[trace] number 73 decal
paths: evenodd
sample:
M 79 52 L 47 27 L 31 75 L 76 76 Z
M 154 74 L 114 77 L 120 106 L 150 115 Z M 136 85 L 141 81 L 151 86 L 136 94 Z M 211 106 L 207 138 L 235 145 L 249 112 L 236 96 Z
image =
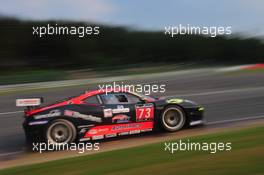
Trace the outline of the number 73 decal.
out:
M 149 104 L 139 105 L 134 106 L 136 107 L 136 121 L 148 121 L 153 120 L 154 116 L 154 105 L 150 103 Z

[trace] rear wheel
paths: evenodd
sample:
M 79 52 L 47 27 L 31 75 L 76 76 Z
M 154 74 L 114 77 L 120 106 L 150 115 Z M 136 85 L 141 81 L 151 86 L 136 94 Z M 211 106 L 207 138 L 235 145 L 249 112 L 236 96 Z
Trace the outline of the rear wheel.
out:
M 76 138 L 76 129 L 72 123 L 66 120 L 62 119 L 57 119 L 59 120 L 56 120 L 49 125 L 46 132 L 46 141 L 52 144 L 68 144 L 74 142 Z
M 175 106 L 170 106 L 165 109 L 162 114 L 161 123 L 164 129 L 167 131 L 171 132 L 180 130 L 184 125 L 186 120 L 185 114 L 181 107 Z

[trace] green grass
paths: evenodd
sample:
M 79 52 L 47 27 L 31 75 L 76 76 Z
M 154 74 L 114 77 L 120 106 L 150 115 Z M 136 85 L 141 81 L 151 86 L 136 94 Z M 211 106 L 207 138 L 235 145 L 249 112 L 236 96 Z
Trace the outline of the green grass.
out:
M 17 167 L 3 170 L 0 171 L 1 175 L 15 174 L 16 175 L 47 175 L 45 174 L 54 175 L 62 174 L 64 175 L 87 174 L 129 174 L 133 175 L 144 174 L 178 174 L 185 175 L 189 174 L 202 175 L 212 175 L 228 174 L 243 175 L 264 174 L 264 127 L 256 127 L 252 128 L 229 132 L 224 132 L 196 137 L 188 138 L 182 140 L 193 142 L 232 142 L 232 151 L 221 151 L 214 154 L 202 151 L 178 151 L 172 154 L 164 150 L 164 142 L 126 149 L 73 158 L 26 166 Z

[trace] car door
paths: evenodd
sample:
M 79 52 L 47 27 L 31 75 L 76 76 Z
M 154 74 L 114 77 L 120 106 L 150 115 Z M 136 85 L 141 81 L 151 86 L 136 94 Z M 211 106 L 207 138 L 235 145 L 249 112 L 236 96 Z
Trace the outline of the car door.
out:
M 124 123 L 135 122 L 135 104 L 130 102 L 128 98 L 127 97 L 126 93 L 110 93 L 106 94 L 101 94 L 100 96 L 104 105 L 104 117 L 107 118 L 108 118 L 108 122 L 111 123 L 115 124 L 116 123 Z
M 138 122 L 149 121 L 153 120 L 154 114 L 154 105 L 151 103 L 146 103 L 139 98 L 139 97 L 129 93 L 124 92 L 122 93 L 114 93 L 104 94 L 100 95 L 101 98 L 104 105 L 104 114 L 105 118 L 109 118 L 108 122 L 111 123 L 121 123 Z
M 140 101 L 137 101 L 134 106 L 135 116 L 135 121 L 137 122 L 154 121 L 154 114 L 155 108 L 154 104 L 140 99 Z M 140 98 L 132 94 L 128 94 L 128 97 L 129 101 L 134 101 L 135 97 Z
M 101 124 L 105 123 L 104 118 L 103 109 L 104 109 L 103 105 L 100 100 L 99 97 L 100 96 L 95 95 L 86 98 L 82 100 L 81 104 L 78 105 L 79 108 L 78 111 L 80 113 L 79 116 L 85 120 L 85 118 L 88 123 L 97 124 Z
M 153 121 L 154 119 L 154 104 L 152 103 L 150 103 L 133 94 L 126 92 L 128 93 L 125 93 L 127 97 L 129 103 L 133 105 L 132 109 L 133 109 L 134 122 L 140 122 Z

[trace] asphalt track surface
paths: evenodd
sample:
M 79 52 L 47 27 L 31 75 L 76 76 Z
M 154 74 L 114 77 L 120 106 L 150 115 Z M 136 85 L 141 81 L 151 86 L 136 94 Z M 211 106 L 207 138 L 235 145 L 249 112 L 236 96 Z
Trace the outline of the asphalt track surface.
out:
M 254 73 L 227 73 L 205 70 L 207 71 L 190 72 L 182 74 L 167 74 L 163 76 L 156 76 L 145 78 L 147 79 L 142 78 L 134 80 L 130 80 L 127 84 L 137 84 L 141 83 L 148 84 L 155 84 L 159 85 L 164 84 L 166 85 L 166 92 L 162 94 L 151 94 L 157 96 L 173 96 L 179 98 L 184 98 L 195 101 L 205 107 L 206 112 L 205 117 L 206 123 L 211 124 L 225 122 L 230 122 L 248 119 L 264 118 L 264 72 Z M 21 110 L 23 109 L 15 107 L 15 99 L 19 98 L 43 96 L 46 102 L 50 103 L 70 96 L 79 94 L 86 90 L 98 88 L 98 85 L 83 85 L 81 86 L 77 86 L 31 91 L 8 93 L 0 96 L 0 155 L 4 155 L 22 151 L 25 147 L 25 141 L 22 126 L 23 119 Z

